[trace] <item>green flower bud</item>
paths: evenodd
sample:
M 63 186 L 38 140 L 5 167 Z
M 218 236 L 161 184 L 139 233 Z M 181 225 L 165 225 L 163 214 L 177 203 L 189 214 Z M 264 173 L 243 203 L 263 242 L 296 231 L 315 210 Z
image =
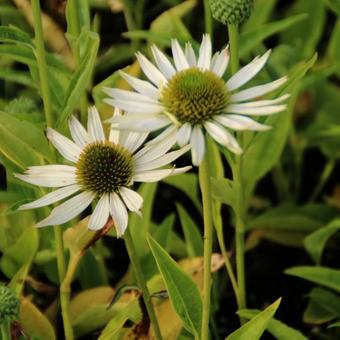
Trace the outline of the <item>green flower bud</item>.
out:
M 253 5 L 253 0 L 210 0 L 211 11 L 213 16 L 216 20 L 221 22 L 224 24 L 241 24 L 245 20 L 249 18 Z
M 19 302 L 14 292 L 9 288 L 5 286 L 0 286 L 0 325 L 13 321 L 17 319 L 18 319 L 19 313 Z

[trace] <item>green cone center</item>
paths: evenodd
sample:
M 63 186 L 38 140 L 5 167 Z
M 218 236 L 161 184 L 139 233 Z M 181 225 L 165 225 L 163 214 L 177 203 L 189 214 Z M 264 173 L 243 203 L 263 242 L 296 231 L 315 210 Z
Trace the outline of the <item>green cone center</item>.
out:
M 192 125 L 201 124 L 210 119 L 214 116 L 223 113 L 228 102 L 229 96 L 225 82 L 211 71 L 203 71 L 196 67 L 193 67 L 177 73 L 170 79 L 162 91 L 161 100 L 167 111 L 176 117 L 179 122 L 184 123 L 188 122 Z
M 87 191 L 91 191 L 95 193 L 99 196 L 105 193 L 119 192 L 119 189 L 123 186 L 129 186 L 132 179 L 134 165 L 132 156 L 130 152 L 121 146 L 107 141 L 105 142 L 95 142 L 87 145 L 81 154 L 76 165 L 77 169 L 76 173 L 78 181 L 82 188 Z

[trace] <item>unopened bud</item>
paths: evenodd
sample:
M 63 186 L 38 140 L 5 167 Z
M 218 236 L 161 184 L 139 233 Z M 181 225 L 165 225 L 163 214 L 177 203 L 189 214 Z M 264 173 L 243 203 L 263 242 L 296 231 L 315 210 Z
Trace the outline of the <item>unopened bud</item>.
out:
M 240 24 L 244 21 L 249 18 L 253 5 L 253 0 L 210 0 L 210 3 L 212 15 L 216 20 L 221 22 L 224 24 L 231 24 L 235 25 Z

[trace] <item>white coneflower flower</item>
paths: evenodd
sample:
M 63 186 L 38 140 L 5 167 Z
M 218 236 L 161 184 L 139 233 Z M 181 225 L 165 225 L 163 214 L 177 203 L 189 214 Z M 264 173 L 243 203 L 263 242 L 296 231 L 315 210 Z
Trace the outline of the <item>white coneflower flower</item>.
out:
M 128 223 L 128 210 L 139 213 L 143 202 L 143 198 L 129 187 L 135 182 L 153 182 L 158 181 L 170 175 L 182 173 L 190 169 L 191 167 L 161 169 L 190 149 L 188 145 L 176 151 L 167 152 L 176 142 L 176 133 L 174 129 L 168 138 L 158 142 L 154 140 L 140 148 L 147 137 L 148 133 L 128 132 L 121 132 L 111 129 L 109 139 L 105 138 L 103 127 L 97 110 L 94 106 L 89 111 L 87 131 L 74 116 L 69 121 L 70 132 L 74 142 L 52 129 L 47 129 L 47 137 L 63 157 L 75 165 L 50 165 L 29 167 L 24 174 L 16 174 L 17 178 L 32 184 L 45 187 L 60 188 L 35 201 L 21 206 L 20 209 L 27 209 L 36 208 L 52 204 L 68 197 L 75 195 L 54 209 L 48 217 L 38 223 L 37 227 L 62 224 L 74 218 L 88 207 L 92 201 L 98 199 L 98 202 L 90 218 L 88 227 L 92 230 L 100 230 L 111 216 L 114 222 L 118 236 L 123 235 Z M 119 114 L 118 108 L 114 114 Z
M 241 87 L 254 77 L 264 66 L 270 54 L 270 50 L 261 57 L 257 57 L 247 65 L 241 69 L 226 82 L 222 78 L 227 68 L 229 60 L 228 47 L 212 56 L 212 47 L 209 35 L 204 35 L 197 58 L 189 42 L 183 51 L 177 40 L 172 40 L 172 50 L 174 66 L 169 60 L 154 44 L 151 48 L 157 67 L 149 61 L 142 53 L 137 53 L 137 58 L 144 73 L 150 82 L 142 80 L 121 72 L 122 76 L 137 92 L 106 88 L 106 92 L 111 98 L 106 98 L 104 102 L 127 111 L 127 115 L 113 118 L 111 121 L 117 128 L 138 131 L 152 131 L 166 127 L 165 136 L 175 126 L 177 130 L 177 143 L 182 146 L 189 142 L 192 147 L 192 161 L 194 165 L 199 165 L 203 157 L 205 148 L 204 130 L 215 140 L 236 154 L 240 154 L 242 150 L 234 137 L 226 128 L 234 130 L 249 130 L 262 131 L 270 128 L 246 116 L 260 116 L 273 114 L 285 110 L 287 105 L 281 104 L 290 95 L 285 95 L 273 100 L 253 100 L 279 87 L 288 79 L 284 77 L 266 84 L 239 91 Z

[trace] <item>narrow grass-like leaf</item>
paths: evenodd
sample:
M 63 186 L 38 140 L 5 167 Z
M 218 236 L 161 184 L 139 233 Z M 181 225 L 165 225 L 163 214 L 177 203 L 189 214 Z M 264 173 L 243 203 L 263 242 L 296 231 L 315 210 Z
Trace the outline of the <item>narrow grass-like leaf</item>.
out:
M 225 340 L 259 340 L 266 329 L 270 321 L 274 315 L 279 306 L 281 299 L 278 299 L 272 304 L 249 321 L 231 334 Z
M 34 46 L 29 35 L 25 32 L 17 28 L 13 27 L 4 26 L 0 26 L 0 42 L 7 42 L 26 45 L 30 47 L 34 47 Z
M 186 273 L 182 271 L 178 265 L 156 241 L 149 235 L 148 240 L 150 247 L 159 269 L 162 275 L 170 297 L 173 307 L 182 320 L 185 328 L 192 333 L 195 337 L 199 337 L 201 326 L 202 303 L 199 291 L 197 286 L 190 277 Z

